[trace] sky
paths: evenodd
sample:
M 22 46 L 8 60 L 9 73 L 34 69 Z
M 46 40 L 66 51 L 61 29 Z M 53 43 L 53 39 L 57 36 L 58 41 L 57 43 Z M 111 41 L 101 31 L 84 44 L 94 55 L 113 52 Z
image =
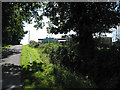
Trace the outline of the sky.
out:
M 34 28 L 35 23 L 32 21 L 34 23 L 32 24 L 23 23 L 25 24 L 24 31 L 30 31 L 30 40 L 34 40 L 34 41 L 38 42 L 38 39 L 42 39 L 48 37 L 48 35 L 46 28 L 48 26 L 46 23 L 45 26 L 43 29 L 40 29 L 36 30 L 36 28 Z M 113 30 L 113 32 L 111 33 L 107 33 L 107 35 L 106 33 L 107 37 L 112 37 L 112 42 L 116 41 L 116 30 L 112 28 Z M 25 45 L 28 44 L 29 40 L 28 42 L 28 37 L 29 33 L 25 34 L 25 37 L 23 37 L 22 41 L 21 39 L 21 44 Z M 49 36 L 55 38 L 61 38 L 62 35 L 64 35 L 64 34 L 60 34 L 54 35 L 56 34 L 50 34 Z M 48 18 L 44 16 L 43 18 L 44 22 L 47 22 L 49 19 Z M 71 31 L 71 32 L 66 35 L 72 34 L 75 34 L 75 32 Z M 38 14 L 41 15 L 42 12 L 38 10 Z M 120 27 L 119 29 L 119 35 L 120 33 Z M 116 9 L 117 11 L 118 6 Z M 116 3 L 119 4 L 119 2 Z
M 58 35 L 52 34 L 48 34 L 46 28 L 48 25 L 49 24 L 44 24 L 46 25 L 42 28 L 44 29 L 40 29 L 36 30 L 36 28 L 34 28 L 35 23 L 32 21 L 32 24 L 28 24 L 24 22 L 25 28 L 24 26 L 24 31 L 30 31 L 30 40 L 34 40 L 34 41 L 38 42 L 38 39 L 42 39 L 47 37 L 60 38 L 61 38 L 62 35 L 65 35 L 63 34 L 56 34 Z M 28 41 L 29 33 L 25 34 L 25 38 L 24 36 L 20 43 L 24 45 L 28 44 L 29 40 Z M 46 22 L 48 22 L 46 21 L 50 20 L 45 17 L 43 17 L 45 23 Z M 71 34 L 75 34 L 75 32 L 71 31 L 71 32 L 66 34 L 66 35 Z
M 39 29 L 37 31 L 35 27 L 34 29 L 34 27 L 35 24 L 33 20 L 32 23 L 33 24 L 28 24 L 24 22 L 25 28 L 24 26 L 24 31 L 30 31 L 30 40 L 34 40 L 34 41 L 38 42 L 38 39 L 43 39 L 47 37 L 60 38 L 61 38 L 62 35 L 65 35 L 63 34 L 56 34 L 58 35 L 52 34 L 48 34 L 46 28 L 48 25 L 47 23 L 46 22 L 49 20 L 47 17 L 43 17 L 44 22 L 46 23 L 44 28 L 43 26 L 43 29 Z M 112 37 L 112 42 L 115 42 L 116 40 L 116 30 L 112 28 L 113 29 L 113 33 L 108 34 L 110 33 L 105 34 L 108 36 L 106 37 Z M 24 45 L 28 44 L 29 40 L 28 41 L 29 33 L 25 34 L 25 38 L 24 36 L 20 43 Z M 71 31 L 71 32 L 66 34 L 67 35 L 71 34 L 75 34 L 75 32 Z
M 117 29 L 113 29 L 112 36 L 112 42 L 118 41 L 117 40 L 117 38 L 120 39 L 120 26 L 116 28 L 118 29 L 116 30 Z

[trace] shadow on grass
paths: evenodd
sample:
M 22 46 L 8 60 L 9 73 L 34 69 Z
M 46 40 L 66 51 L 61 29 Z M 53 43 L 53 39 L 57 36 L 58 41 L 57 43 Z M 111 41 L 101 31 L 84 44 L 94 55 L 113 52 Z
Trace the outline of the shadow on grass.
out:
M 50 71 L 45 72 L 47 71 L 42 68 L 43 63 L 38 63 L 34 62 L 30 65 L 22 66 L 23 67 L 22 70 L 22 78 L 23 86 L 25 89 L 28 88 L 35 88 L 33 89 L 46 88 L 60 90 L 64 90 L 64 89 L 66 90 L 66 88 L 93 88 L 96 86 L 89 80 L 84 78 L 82 75 L 78 77 L 75 73 L 70 73 L 72 72 L 67 71 L 63 68 L 57 67 L 58 66 L 53 66 L 53 70 L 49 72 Z
M 54 66 L 53 74 L 54 72 L 56 86 L 61 86 L 59 87 L 66 90 L 68 88 L 96 88 L 96 87 L 95 83 L 90 80 L 81 74 L 78 75 L 74 72 L 70 72 L 69 70 L 65 70 L 65 68 L 56 66 L 55 68 Z
M 19 90 L 20 89 L 22 89 L 21 80 L 21 66 L 13 65 L 15 64 L 5 63 L 7 64 L 3 64 L 2 67 L 2 89 L 6 89 L 15 88 Z
M 41 81 L 43 80 L 42 77 L 39 77 L 40 74 L 44 71 L 41 67 L 43 63 L 38 63 L 34 61 L 34 62 L 28 65 L 23 65 L 22 68 L 22 79 L 23 87 L 26 88 L 32 88 L 37 89 L 35 88 L 40 88 L 41 84 L 42 85 Z M 37 76 L 34 74 L 38 73 L 38 75 Z

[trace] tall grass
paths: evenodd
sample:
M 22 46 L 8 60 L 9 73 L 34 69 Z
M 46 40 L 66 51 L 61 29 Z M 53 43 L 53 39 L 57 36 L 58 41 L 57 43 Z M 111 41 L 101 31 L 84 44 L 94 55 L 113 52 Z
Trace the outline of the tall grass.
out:
M 22 59 L 22 66 L 23 64 L 22 73 L 22 80 L 24 88 L 32 88 L 36 89 L 41 88 L 50 88 L 54 90 L 54 89 L 56 90 L 60 89 L 64 90 L 64 88 L 91 88 L 96 87 L 94 83 L 92 82 L 87 78 L 86 78 L 83 76 L 82 75 L 78 76 L 74 73 L 72 73 L 69 71 L 64 69 L 64 67 L 57 66 L 51 63 L 50 64 L 50 59 L 48 54 L 44 52 L 45 48 L 45 45 L 49 45 L 47 44 L 43 44 L 38 48 L 32 48 L 27 45 L 24 45 L 23 47 L 21 59 Z M 30 63 L 28 52 L 30 53 L 32 60 L 33 60 L 32 65 L 28 64 Z
M 34 60 L 35 61 L 39 62 L 40 60 L 40 56 L 37 49 L 35 48 L 30 47 L 27 45 L 23 45 L 21 56 L 21 64 L 24 65 L 28 65 L 30 62 L 30 57 L 33 63 Z

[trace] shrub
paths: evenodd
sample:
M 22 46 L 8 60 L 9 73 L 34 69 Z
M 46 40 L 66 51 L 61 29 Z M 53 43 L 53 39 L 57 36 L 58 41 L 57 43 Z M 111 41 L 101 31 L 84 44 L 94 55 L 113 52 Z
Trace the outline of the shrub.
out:
M 31 40 L 29 46 L 31 47 L 35 47 L 36 49 L 39 45 L 36 41 L 32 40 Z
M 43 48 L 45 53 L 50 54 L 52 50 L 56 50 L 60 45 L 61 47 L 61 44 L 55 43 L 48 43 L 44 44 L 39 44 L 39 48 Z
M 51 61 L 54 65 L 55 63 L 58 67 L 58 65 L 63 66 L 67 69 L 73 71 L 75 71 L 77 73 L 81 73 L 86 76 L 87 74 L 90 79 L 95 81 L 99 88 L 100 87 L 109 87 L 107 86 L 111 85 L 111 87 L 117 87 L 118 84 L 120 84 L 120 82 L 114 78 L 113 78 L 115 74 L 119 74 L 115 77 L 118 78 L 119 78 L 120 70 L 120 46 L 113 46 L 109 47 L 105 46 L 97 48 L 95 52 L 95 54 L 93 58 L 86 58 L 88 57 L 82 58 L 79 54 L 79 47 L 78 49 L 77 44 L 71 43 L 73 44 L 67 45 L 58 46 L 57 48 L 50 50 L 50 55 Z M 114 81 L 109 83 L 112 83 L 108 85 L 108 83 L 111 78 L 115 79 L 113 80 Z
M 55 66 L 54 69 L 53 73 L 54 71 L 55 81 L 56 86 L 62 86 L 62 88 L 95 88 L 96 86 L 94 83 L 87 78 L 86 79 L 83 75 L 79 74 L 81 75 L 76 75 L 76 73 L 72 73 L 68 70 L 65 70 L 64 67 Z

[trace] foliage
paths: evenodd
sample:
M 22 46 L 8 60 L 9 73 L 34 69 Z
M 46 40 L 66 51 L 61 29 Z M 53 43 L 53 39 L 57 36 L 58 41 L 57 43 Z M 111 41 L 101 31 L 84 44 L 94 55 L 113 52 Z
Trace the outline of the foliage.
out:
M 24 24 L 23 20 L 24 21 L 28 23 L 32 23 L 31 22 L 34 16 L 36 19 L 38 16 L 37 7 L 38 9 L 41 5 L 38 3 L 28 2 L 30 3 L 22 2 L 23 3 L 19 2 L 2 2 L 2 38 L 3 36 L 2 41 L 3 41 L 2 43 L 3 45 L 14 44 L 20 44 L 21 39 L 24 37 L 24 34 L 28 34 L 26 33 L 28 32 L 23 30 Z
M 67 71 L 63 68 L 53 66 L 51 70 L 49 69 L 45 70 L 47 69 L 42 67 L 43 64 L 45 65 L 45 63 L 40 63 L 33 62 L 32 65 L 22 66 L 22 77 L 24 88 L 28 88 L 26 87 L 31 86 L 31 88 L 56 88 L 54 87 L 63 89 L 66 88 L 93 88 L 97 87 L 88 79 L 85 79 L 84 76 L 80 75 L 79 77 L 74 73 L 69 72 L 71 71 Z
M 60 33 L 66 33 L 72 30 L 77 34 L 72 36 L 73 40 L 76 43 L 80 43 L 78 44 L 79 48 L 79 54 L 84 60 L 84 57 L 88 58 L 92 58 L 92 55 L 90 54 L 94 53 L 95 47 L 95 43 L 92 36 L 94 33 L 109 32 L 110 32 L 109 29 L 117 26 L 120 20 L 119 15 L 119 10 L 114 11 L 116 7 L 120 7 L 114 2 L 103 2 L 105 3 L 99 2 L 100 3 L 92 2 L 78 2 L 80 3 L 72 2 L 61 2 L 63 3 L 57 2 L 50 2 L 46 3 L 43 3 L 43 15 L 47 16 L 50 19 L 49 24 L 51 33 L 57 34 Z M 87 49 L 84 49 L 85 48 Z
M 69 44 L 63 45 L 51 50 L 50 54 L 51 62 L 57 65 L 64 66 L 68 69 L 70 69 L 72 71 L 75 69 L 77 69 L 79 65 L 78 62 L 81 62 L 79 61 L 81 57 L 79 56 L 77 51 L 78 47 L 77 49 L 77 44 L 73 43 L 75 44 Z
M 22 66 L 22 81 L 25 89 L 26 88 L 44 88 L 42 87 L 46 88 L 45 87 L 47 88 L 46 83 L 49 83 L 45 81 L 47 80 L 45 79 L 49 79 L 49 77 L 46 77 L 46 74 L 49 70 L 50 72 L 50 68 L 48 64 L 46 68 L 45 62 L 46 64 L 48 60 L 47 58 L 44 58 L 45 56 L 46 55 L 42 55 L 41 59 L 40 56 L 41 53 L 37 52 L 40 51 L 36 48 L 29 47 L 28 45 L 24 45 L 23 47 L 21 59 L 22 63 L 21 62 Z M 31 64 L 30 62 L 30 57 L 31 56 L 32 62 Z M 43 63 L 42 59 L 43 60 L 44 60 L 44 65 Z M 29 57 L 29 53 L 30 55 Z M 44 73 L 43 71 L 44 69 Z M 46 71 L 47 69 L 47 72 Z
M 83 76 L 84 75 L 79 75 L 79 76 L 75 73 L 71 73 L 71 71 L 67 70 L 65 70 L 65 68 L 57 66 L 55 66 L 53 72 L 54 73 L 56 86 L 60 86 L 59 85 L 63 88 L 94 88 L 97 86 L 95 84 L 88 79 Z
M 40 67 L 42 67 L 42 63 L 36 63 L 34 60 L 34 63 L 33 61 L 31 65 L 24 66 L 23 64 L 22 69 L 22 75 L 23 85 L 26 86 L 30 85 L 34 83 L 36 85 L 38 82 L 37 77 L 34 76 L 35 73 L 39 72 L 43 72 L 43 69 Z M 33 88 L 35 86 L 32 85 L 31 87 Z M 37 82 L 34 82 L 35 79 Z M 39 80 L 41 79 L 40 77 Z
M 38 47 L 39 45 L 36 41 L 32 40 L 31 40 L 29 44 L 30 47 Z
M 50 61 L 58 66 L 65 67 L 67 71 L 68 70 L 69 70 L 73 72 L 80 73 L 85 76 L 88 76 L 89 79 L 94 81 L 98 88 L 99 87 L 105 88 L 108 87 L 119 87 L 119 78 L 118 80 L 116 79 L 120 77 L 119 76 L 120 72 L 119 73 L 120 64 L 119 59 L 120 61 L 120 47 L 112 46 L 106 47 L 97 47 L 95 52 L 96 52 L 94 57 L 93 59 L 87 58 L 83 61 L 79 55 L 78 56 L 77 50 L 73 49 L 73 47 L 75 47 L 75 44 L 71 44 L 73 45 L 71 48 L 70 45 L 62 46 L 60 46 L 56 49 L 51 51 L 50 54 Z
M 44 49 L 43 52 L 49 54 L 51 54 L 49 53 L 53 50 L 56 50 L 59 46 L 63 46 L 61 44 L 57 43 L 48 43 L 44 44 L 40 44 L 39 47 L 39 48 L 43 48 Z
M 119 47 L 120 45 L 120 40 L 119 40 L 115 42 L 113 42 L 113 45 Z
M 94 59 L 88 62 L 86 69 L 87 67 L 87 71 L 85 72 L 89 73 L 90 77 L 94 80 L 99 87 L 119 87 L 118 85 L 120 82 L 118 82 L 118 80 L 113 77 L 116 76 L 116 78 L 119 78 L 119 75 L 120 71 L 119 73 L 120 64 L 119 59 L 120 61 L 120 47 L 112 46 L 111 47 L 110 46 L 108 50 L 108 48 L 104 48 L 104 46 L 101 50 L 97 50 L 95 55 L 96 55 Z M 113 81 L 110 81 L 111 80 Z
M 97 3 L 93 2 L 87 3 L 78 3 L 62 2 L 64 3 L 49 2 L 44 9 L 44 15 L 48 16 L 49 17 L 51 21 L 49 23 L 51 27 L 51 33 L 55 33 L 56 34 L 60 32 L 61 33 L 66 33 L 70 31 L 71 30 L 75 31 L 77 34 L 74 36 L 72 36 L 73 42 L 77 43 L 70 46 L 64 47 L 66 46 L 59 47 L 51 52 L 50 51 L 51 62 L 57 65 L 63 66 L 66 68 L 76 72 L 81 73 L 86 76 L 87 75 L 90 79 L 95 81 L 99 88 L 100 87 L 110 87 L 109 84 L 112 87 L 118 87 L 117 84 L 119 85 L 119 81 L 115 78 L 116 74 L 120 75 L 116 72 L 119 71 L 119 65 L 120 53 L 118 48 L 113 47 L 105 48 L 107 47 L 100 48 L 97 51 L 96 49 L 92 34 L 97 33 L 105 32 L 109 32 L 109 29 L 112 28 L 116 27 L 119 23 L 120 19 L 119 14 L 119 10 L 115 11 L 115 7 L 120 7 L 115 4 L 117 3 Z M 113 83 L 107 84 L 109 81 L 111 82 L 114 81 Z M 112 78 L 114 79 L 111 81 L 111 77 Z M 120 76 L 116 77 L 119 78 L 119 77 Z
M 100 2 L 99 3 L 93 2 L 82 2 L 78 3 L 74 2 L 61 2 L 63 3 L 55 2 L 50 2 L 46 4 L 45 3 L 46 7 L 42 8 L 44 9 L 44 15 L 48 16 L 50 19 L 52 24 L 55 24 L 52 27 L 51 32 L 54 33 L 58 33 L 58 32 L 62 33 L 66 33 L 71 30 L 77 32 L 77 35 L 81 36 L 81 34 L 89 33 L 104 32 L 108 31 L 108 30 L 116 25 L 118 25 L 119 21 L 119 16 L 118 18 L 119 12 L 114 10 L 117 6 L 116 3 L 108 2 L 104 3 Z M 56 28 L 54 27 L 57 26 Z M 81 8 L 82 6 L 82 10 Z
M 64 90 L 64 88 L 77 88 L 75 87 L 82 88 L 93 88 L 97 86 L 90 80 L 81 75 L 80 76 L 76 75 L 78 74 L 72 73 L 68 70 L 68 71 L 66 70 L 62 67 L 60 67 L 50 63 L 49 58 L 47 58 L 47 54 L 46 53 L 42 53 L 42 49 L 44 50 L 45 49 L 41 48 L 40 47 L 43 47 L 47 45 L 48 44 L 41 44 L 40 46 L 39 48 L 35 48 L 34 49 L 41 55 L 38 57 L 38 56 L 34 59 L 32 63 L 30 64 L 27 60 L 27 59 L 28 58 L 24 59 L 24 62 L 28 62 L 29 63 L 22 63 L 22 82 L 25 89 L 29 88 L 36 89 L 40 88 L 44 88 L 59 89 Z M 24 46 L 24 49 L 22 49 L 27 51 L 26 49 L 31 48 L 32 47 Z M 33 53 L 31 56 L 32 57 L 34 53 L 32 49 L 28 49 Z M 51 42 L 51 47 L 52 45 L 56 45 L 58 44 L 52 43 Z M 35 59 L 38 58 L 39 58 L 40 57 L 39 63 L 38 60 Z M 22 53 L 22 56 L 29 56 L 27 55 L 23 55 Z M 23 59 L 21 60 L 23 61 Z

